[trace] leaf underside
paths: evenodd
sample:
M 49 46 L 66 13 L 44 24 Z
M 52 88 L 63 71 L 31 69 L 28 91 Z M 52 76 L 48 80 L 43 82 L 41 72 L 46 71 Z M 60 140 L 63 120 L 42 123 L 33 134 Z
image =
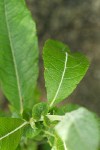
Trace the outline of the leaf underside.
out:
M 66 114 L 63 120 L 59 123 L 58 124 L 55 128 L 56 131 L 59 136 L 63 142 L 67 150 L 97 150 L 99 145 L 99 131 L 98 122 L 93 114 L 84 108 L 80 108 L 76 110 Z
M 0 3 L 0 81 L 1 87 L 4 93 L 7 98 L 16 109 L 22 113 L 23 109 L 28 107 L 32 107 L 33 101 L 34 92 L 34 88 L 36 84 L 36 81 L 38 73 L 38 50 L 36 33 L 36 29 L 34 21 L 33 21 L 30 13 L 27 9 L 24 1 L 22 0 L 1 0 Z
M 70 52 L 68 47 L 65 45 L 57 41 L 49 40 L 45 43 L 43 55 L 45 72 L 44 73 L 46 89 L 47 89 L 47 97 L 49 101 L 51 106 L 61 101 L 65 98 L 69 96 L 76 87 L 77 85 L 81 80 L 85 74 L 88 68 L 89 64 L 88 60 L 87 59 L 83 54 L 77 53 L 72 53 Z

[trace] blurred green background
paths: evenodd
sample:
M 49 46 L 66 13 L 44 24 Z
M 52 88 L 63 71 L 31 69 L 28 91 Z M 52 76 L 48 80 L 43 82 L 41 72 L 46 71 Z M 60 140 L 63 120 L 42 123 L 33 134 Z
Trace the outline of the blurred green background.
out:
M 28 7 L 31 11 L 33 18 L 36 22 L 37 26 L 37 30 L 39 39 L 40 57 L 40 64 L 39 62 L 40 69 L 40 73 L 38 81 L 39 83 L 39 87 L 42 91 L 41 101 L 42 100 L 46 100 L 46 92 L 44 82 L 43 71 L 42 50 L 45 41 L 49 38 L 59 40 L 67 44 L 68 44 L 72 51 L 79 51 L 84 53 L 89 59 L 91 63 L 91 65 L 85 77 L 71 96 L 68 97 L 64 102 L 64 103 L 68 102 L 76 103 L 86 107 L 91 110 L 99 114 L 100 116 L 100 0 L 26 0 Z M 1 105 L 0 106 L 5 109 L 6 109 L 7 103 L 1 91 L 0 98 L 1 102 L 0 100 Z

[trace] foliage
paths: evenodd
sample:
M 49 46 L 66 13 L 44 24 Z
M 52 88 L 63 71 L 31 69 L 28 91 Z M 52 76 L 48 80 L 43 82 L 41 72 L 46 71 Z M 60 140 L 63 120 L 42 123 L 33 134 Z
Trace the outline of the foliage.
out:
M 11 105 L 10 107 L 9 107 L 12 113 L 12 117 L 6 117 L 1 115 L 0 120 L 0 149 L 3 150 L 14 150 L 27 149 L 25 150 L 37 149 L 39 145 L 43 145 L 42 149 L 50 149 L 50 147 L 54 150 L 89 150 L 87 149 L 96 150 L 99 148 L 99 123 L 97 117 L 91 112 L 86 109 L 79 106 L 70 105 L 60 108 L 55 105 L 60 102 L 64 99 L 68 97 L 73 91 L 84 76 L 88 68 L 89 64 L 88 60 L 83 54 L 77 53 L 71 53 L 71 52 L 68 46 L 60 42 L 53 40 L 48 40 L 45 44 L 43 50 L 44 70 L 45 83 L 47 91 L 47 102 L 41 102 L 37 103 L 37 93 L 34 92 L 38 75 L 38 45 L 36 31 L 36 27 L 34 22 L 23 0 L 17 1 L 19 0 L 2 0 L 0 3 L 0 16 L 1 20 L 0 22 L 1 26 L 0 27 L 0 82 L 1 88 Z M 44 144 L 48 142 L 50 146 L 49 147 L 48 144 Z

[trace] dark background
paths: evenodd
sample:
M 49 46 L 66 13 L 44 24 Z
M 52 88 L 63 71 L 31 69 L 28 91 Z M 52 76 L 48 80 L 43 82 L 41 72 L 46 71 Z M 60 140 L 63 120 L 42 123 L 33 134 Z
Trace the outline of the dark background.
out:
M 36 22 L 37 26 L 37 30 L 39 39 L 40 57 L 40 71 L 39 82 L 39 86 L 42 90 L 42 95 L 41 100 L 45 100 L 46 98 L 46 93 L 44 83 L 43 72 L 42 51 L 43 46 L 45 41 L 49 38 L 59 40 L 67 44 L 68 44 L 72 51 L 80 51 L 84 53 L 89 59 L 91 63 L 90 67 L 86 75 L 82 81 L 74 92 L 67 100 L 67 102 L 71 102 L 79 104 L 86 107 L 91 110 L 98 113 L 100 116 L 100 0 L 28 0 L 26 1 L 28 6 L 28 7 L 31 11 L 33 18 Z M 5 108 L 5 103 L 6 105 L 4 98 L 1 93 L 1 99 L 4 101 L 1 101 L 3 107 Z

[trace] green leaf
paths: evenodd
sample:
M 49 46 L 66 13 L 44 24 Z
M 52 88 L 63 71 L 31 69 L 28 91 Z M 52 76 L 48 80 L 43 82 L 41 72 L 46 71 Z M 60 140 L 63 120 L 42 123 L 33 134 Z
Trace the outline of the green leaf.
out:
M 21 138 L 22 132 L 23 127 L 28 124 L 26 123 L 28 122 L 24 122 L 23 120 L 15 118 L 8 118 L 0 117 L 0 149 L 3 150 L 15 150 Z
M 48 143 L 42 145 L 42 150 L 51 150 L 51 149 Z
M 33 98 L 34 94 L 34 90 L 38 73 L 38 65 L 37 67 L 38 59 L 38 50 L 36 32 L 36 27 L 34 22 L 32 19 L 30 12 L 28 11 L 24 2 L 24 0 L 1 0 L 0 3 L 0 79 L 1 87 L 5 95 L 11 103 L 16 109 L 22 113 L 24 108 L 31 107 L 32 107 L 31 101 L 35 102 L 34 101 Z
M 63 106 L 59 107 L 55 107 L 54 110 L 54 114 L 57 115 L 65 115 L 65 113 L 70 112 L 79 108 L 80 106 L 76 104 L 72 104 L 70 103 L 68 104 L 67 104 Z
M 24 137 L 23 137 L 21 142 L 18 146 L 16 150 L 37 150 L 37 143 L 32 140 L 28 139 Z
M 40 102 L 42 103 L 39 103 L 35 105 L 34 106 L 32 110 L 32 115 L 33 119 L 38 120 L 40 120 L 40 118 L 48 113 L 49 109 L 48 104 L 44 102 Z
M 11 116 L 10 112 L 6 111 L 3 111 L 1 108 L 0 110 L 0 117 L 7 117 Z
M 42 132 L 43 134 L 41 126 L 38 128 L 36 126 L 33 128 L 30 126 L 29 126 L 24 130 L 27 130 L 23 132 L 25 132 L 25 135 L 27 138 L 36 140 L 36 137 L 39 137 L 41 134 Z
M 27 128 L 24 128 L 24 132 L 23 133 L 24 137 L 26 137 L 30 139 L 32 139 L 36 141 L 40 141 L 43 140 L 44 136 L 44 132 L 45 128 L 44 129 L 43 122 L 42 121 L 38 121 L 36 122 L 35 122 L 31 124 L 31 123 L 30 121 L 31 126 L 29 125 L 25 127 Z
M 45 71 L 44 73 L 45 81 L 47 92 L 47 97 L 50 103 L 51 108 L 54 104 L 55 104 L 61 101 L 65 98 L 69 96 L 83 77 L 88 69 L 89 63 L 86 57 L 83 55 L 79 53 L 71 53 L 69 52 L 69 48 L 65 45 L 56 41 L 50 40 L 48 40 L 45 45 L 44 47 L 44 51 L 43 55 Z
M 52 150 L 66 150 L 64 148 L 64 144 L 60 137 L 55 133 L 55 130 L 54 132 L 52 127 L 51 131 L 46 131 L 49 145 L 52 147 Z
M 55 140 L 54 145 L 55 150 L 67 150 L 63 141 L 57 136 L 55 136 Z
M 59 123 L 58 124 L 55 128 L 56 131 L 59 136 L 62 140 L 66 149 L 67 150 L 97 150 L 99 145 L 99 131 L 98 122 L 96 118 L 95 119 L 95 115 L 84 108 L 80 108 L 76 110 L 66 114 L 63 120 Z

